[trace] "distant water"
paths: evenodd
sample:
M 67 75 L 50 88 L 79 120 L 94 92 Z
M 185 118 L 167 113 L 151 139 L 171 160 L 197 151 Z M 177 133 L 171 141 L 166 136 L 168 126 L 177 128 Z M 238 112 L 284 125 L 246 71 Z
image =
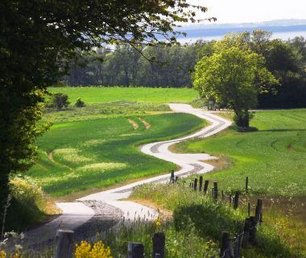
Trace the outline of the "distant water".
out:
M 293 39 L 294 37 L 301 36 L 305 38 L 306 40 L 306 31 L 290 31 L 288 32 L 275 32 L 272 34 L 272 38 L 275 39 L 280 39 L 284 40 Z M 222 39 L 225 35 L 208 36 L 198 37 L 188 37 L 188 34 L 186 38 L 181 38 L 180 37 L 179 42 L 184 43 L 193 43 L 197 41 L 198 40 L 210 41 L 213 40 L 218 40 Z

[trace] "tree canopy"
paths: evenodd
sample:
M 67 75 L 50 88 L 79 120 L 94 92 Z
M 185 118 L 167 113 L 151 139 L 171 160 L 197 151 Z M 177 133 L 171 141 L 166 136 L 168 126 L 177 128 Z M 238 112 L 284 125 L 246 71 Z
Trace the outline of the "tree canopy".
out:
M 211 56 L 203 57 L 197 64 L 195 68 L 194 81 L 194 87 L 198 90 L 201 97 L 206 99 L 215 101 L 234 110 L 235 114 L 235 121 L 238 127 L 249 127 L 249 109 L 256 107 L 257 100 L 257 96 L 261 88 L 268 82 L 272 84 L 277 82 L 273 75 L 265 68 L 264 62 L 264 58 L 256 53 L 247 48 L 235 46 L 235 45 L 228 44 L 227 38 L 225 40 L 216 46 L 216 51 Z

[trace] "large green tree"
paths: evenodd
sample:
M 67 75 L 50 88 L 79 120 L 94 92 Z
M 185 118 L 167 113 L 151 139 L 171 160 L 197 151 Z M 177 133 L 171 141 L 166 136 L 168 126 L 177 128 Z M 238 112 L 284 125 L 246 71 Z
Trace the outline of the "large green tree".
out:
M 204 57 L 196 64 L 194 78 L 194 86 L 199 92 L 201 97 L 207 100 L 213 100 L 219 103 L 226 105 L 234 111 L 235 115 L 235 122 L 237 126 L 245 128 L 249 127 L 249 109 L 255 107 L 257 102 L 257 96 L 260 90 L 263 89 L 266 83 L 272 84 L 277 82 L 273 75 L 265 68 L 264 60 L 263 57 L 253 52 L 246 47 L 233 46 L 226 40 L 217 45 L 213 55 Z
M 9 192 L 8 183 L 10 174 L 19 171 L 25 171 L 33 163 L 35 150 L 35 140 L 41 131 L 35 126 L 41 115 L 38 107 L 46 87 L 56 80 L 57 75 L 64 70 L 65 61 L 74 55 L 76 49 L 80 51 L 89 50 L 95 47 L 120 41 L 136 44 L 142 42 L 152 44 L 164 38 L 170 43 L 175 41 L 174 25 L 179 22 L 195 21 L 195 9 L 206 11 L 204 7 L 192 6 L 185 0 L 91 0 L 87 1 L 73 0 L 1 0 L 0 5 L 0 215 L 0 221 L 2 221 L 4 207 Z

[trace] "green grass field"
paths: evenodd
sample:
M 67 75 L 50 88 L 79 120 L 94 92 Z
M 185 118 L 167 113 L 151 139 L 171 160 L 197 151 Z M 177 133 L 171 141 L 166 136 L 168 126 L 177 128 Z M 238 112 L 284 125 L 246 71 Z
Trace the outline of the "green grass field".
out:
M 210 138 L 182 143 L 175 146 L 178 152 L 201 152 L 213 154 L 220 157 L 221 161 L 212 163 L 219 165 L 219 170 L 204 175 L 204 179 L 217 180 L 219 189 L 228 193 L 236 190 L 244 192 L 245 177 L 248 176 L 251 189 L 248 195 L 242 194 L 240 198 L 240 207 L 236 212 L 230 209 L 228 214 L 223 213 L 228 207 L 228 198 L 224 198 L 224 203 L 220 202 L 205 201 L 206 196 L 199 192 L 189 191 L 186 187 L 195 176 L 189 177 L 185 182 L 181 179 L 180 184 L 171 186 L 155 185 L 140 186 L 131 196 L 140 202 L 149 203 L 154 206 L 172 211 L 174 224 L 180 233 L 182 230 L 179 226 L 193 225 L 196 229 L 193 234 L 201 239 L 210 238 L 219 246 L 221 231 L 231 231 L 231 227 L 240 225 L 234 221 L 241 215 L 240 227 L 247 214 L 247 203 L 250 202 L 252 206 L 251 212 L 253 216 L 257 198 L 262 198 L 264 203 L 263 224 L 258 227 L 258 238 L 256 246 L 243 250 L 243 257 L 258 258 L 269 257 L 306 257 L 306 221 L 305 217 L 306 191 L 306 168 L 305 164 L 306 152 L 306 109 L 298 110 L 261 111 L 257 112 L 251 126 L 257 127 L 258 131 L 244 133 L 238 132 L 231 128 Z M 201 248 L 195 245 L 190 252 L 200 253 Z M 230 117 L 227 112 L 226 117 Z
M 190 115 L 180 114 L 169 114 L 170 108 L 163 103 L 174 102 L 190 102 L 197 97 L 197 93 L 191 89 L 132 88 L 80 87 L 48 88 L 51 93 L 61 92 L 68 95 L 71 105 L 65 110 L 56 112 L 48 109 L 44 116 L 44 121 L 50 121 L 54 124 L 43 136 L 38 139 L 39 153 L 39 161 L 27 174 L 34 179 L 44 188 L 42 189 L 51 195 L 58 197 L 66 197 L 72 194 L 77 195 L 85 191 L 94 191 L 140 178 L 168 172 L 176 167 L 174 165 L 145 155 L 140 152 L 139 146 L 144 143 L 173 138 L 183 135 L 202 127 L 205 123 L 199 119 Z M 85 101 L 86 107 L 82 108 L 72 107 L 78 97 Z
M 190 102 L 197 98 L 198 98 L 198 93 L 194 89 L 182 88 L 149 88 L 139 87 L 135 88 L 113 87 L 54 87 L 48 89 L 52 93 L 56 93 L 60 92 L 68 95 L 71 103 L 75 103 L 76 99 L 80 98 L 88 104 L 93 104 L 106 102 L 123 101 L 132 101 L 152 103 L 167 103 L 171 102 L 186 103 Z
M 88 190 L 93 191 L 140 178 L 168 172 L 176 167 L 174 165 L 143 154 L 139 150 L 140 144 L 166 139 L 175 138 L 200 128 L 205 124 L 202 120 L 191 115 L 166 113 L 161 115 L 160 110 L 168 110 L 166 106 L 120 102 L 90 106 L 80 109 L 72 108 L 65 111 L 49 113 L 46 117 L 52 117 L 54 124 L 38 141 L 40 160 L 27 174 L 36 179 L 46 192 L 54 196 L 60 197 L 78 193 Z
M 245 177 L 249 175 L 250 186 L 253 193 L 263 194 L 273 196 L 281 196 L 292 197 L 306 196 L 306 168 L 305 164 L 306 154 L 306 110 L 280 110 L 278 111 L 271 111 L 257 112 L 250 125 L 259 128 L 257 132 L 239 133 L 231 129 L 209 139 L 199 140 L 181 144 L 177 146 L 177 151 L 188 152 L 203 152 L 215 155 L 229 158 L 231 165 L 226 169 L 205 175 L 205 178 L 218 180 L 223 189 L 243 189 Z

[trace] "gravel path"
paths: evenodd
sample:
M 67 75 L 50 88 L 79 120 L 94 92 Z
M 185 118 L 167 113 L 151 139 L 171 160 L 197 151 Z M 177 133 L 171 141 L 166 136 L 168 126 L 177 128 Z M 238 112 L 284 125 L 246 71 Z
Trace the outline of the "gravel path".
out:
M 157 218 L 158 214 L 155 210 L 131 201 L 123 200 L 129 197 L 134 187 L 148 183 L 161 182 L 165 182 L 169 181 L 169 174 L 142 180 L 137 182 L 113 189 L 89 195 L 69 203 L 57 203 L 57 205 L 62 211 L 62 215 L 37 229 L 29 231 L 25 233 L 25 238 L 28 242 L 37 244 L 44 243 L 53 242 L 55 237 L 56 230 L 60 228 L 75 230 L 77 236 L 81 237 L 91 235 L 93 231 L 104 231 L 113 226 L 120 220 L 131 221 L 139 219 L 149 220 L 153 220 Z M 181 169 L 175 172 L 175 176 L 187 176 L 194 173 L 205 173 L 213 170 L 213 166 L 205 163 L 204 160 L 217 159 L 207 154 L 187 154 L 173 153 L 168 149 L 172 145 L 187 140 L 191 139 L 208 137 L 221 131 L 230 126 L 231 122 L 218 116 L 200 109 L 195 109 L 186 104 L 169 104 L 170 108 L 175 112 L 179 112 L 192 114 L 208 121 L 210 125 L 197 132 L 190 135 L 173 140 L 158 142 L 145 145 L 140 150 L 149 155 L 177 164 Z

